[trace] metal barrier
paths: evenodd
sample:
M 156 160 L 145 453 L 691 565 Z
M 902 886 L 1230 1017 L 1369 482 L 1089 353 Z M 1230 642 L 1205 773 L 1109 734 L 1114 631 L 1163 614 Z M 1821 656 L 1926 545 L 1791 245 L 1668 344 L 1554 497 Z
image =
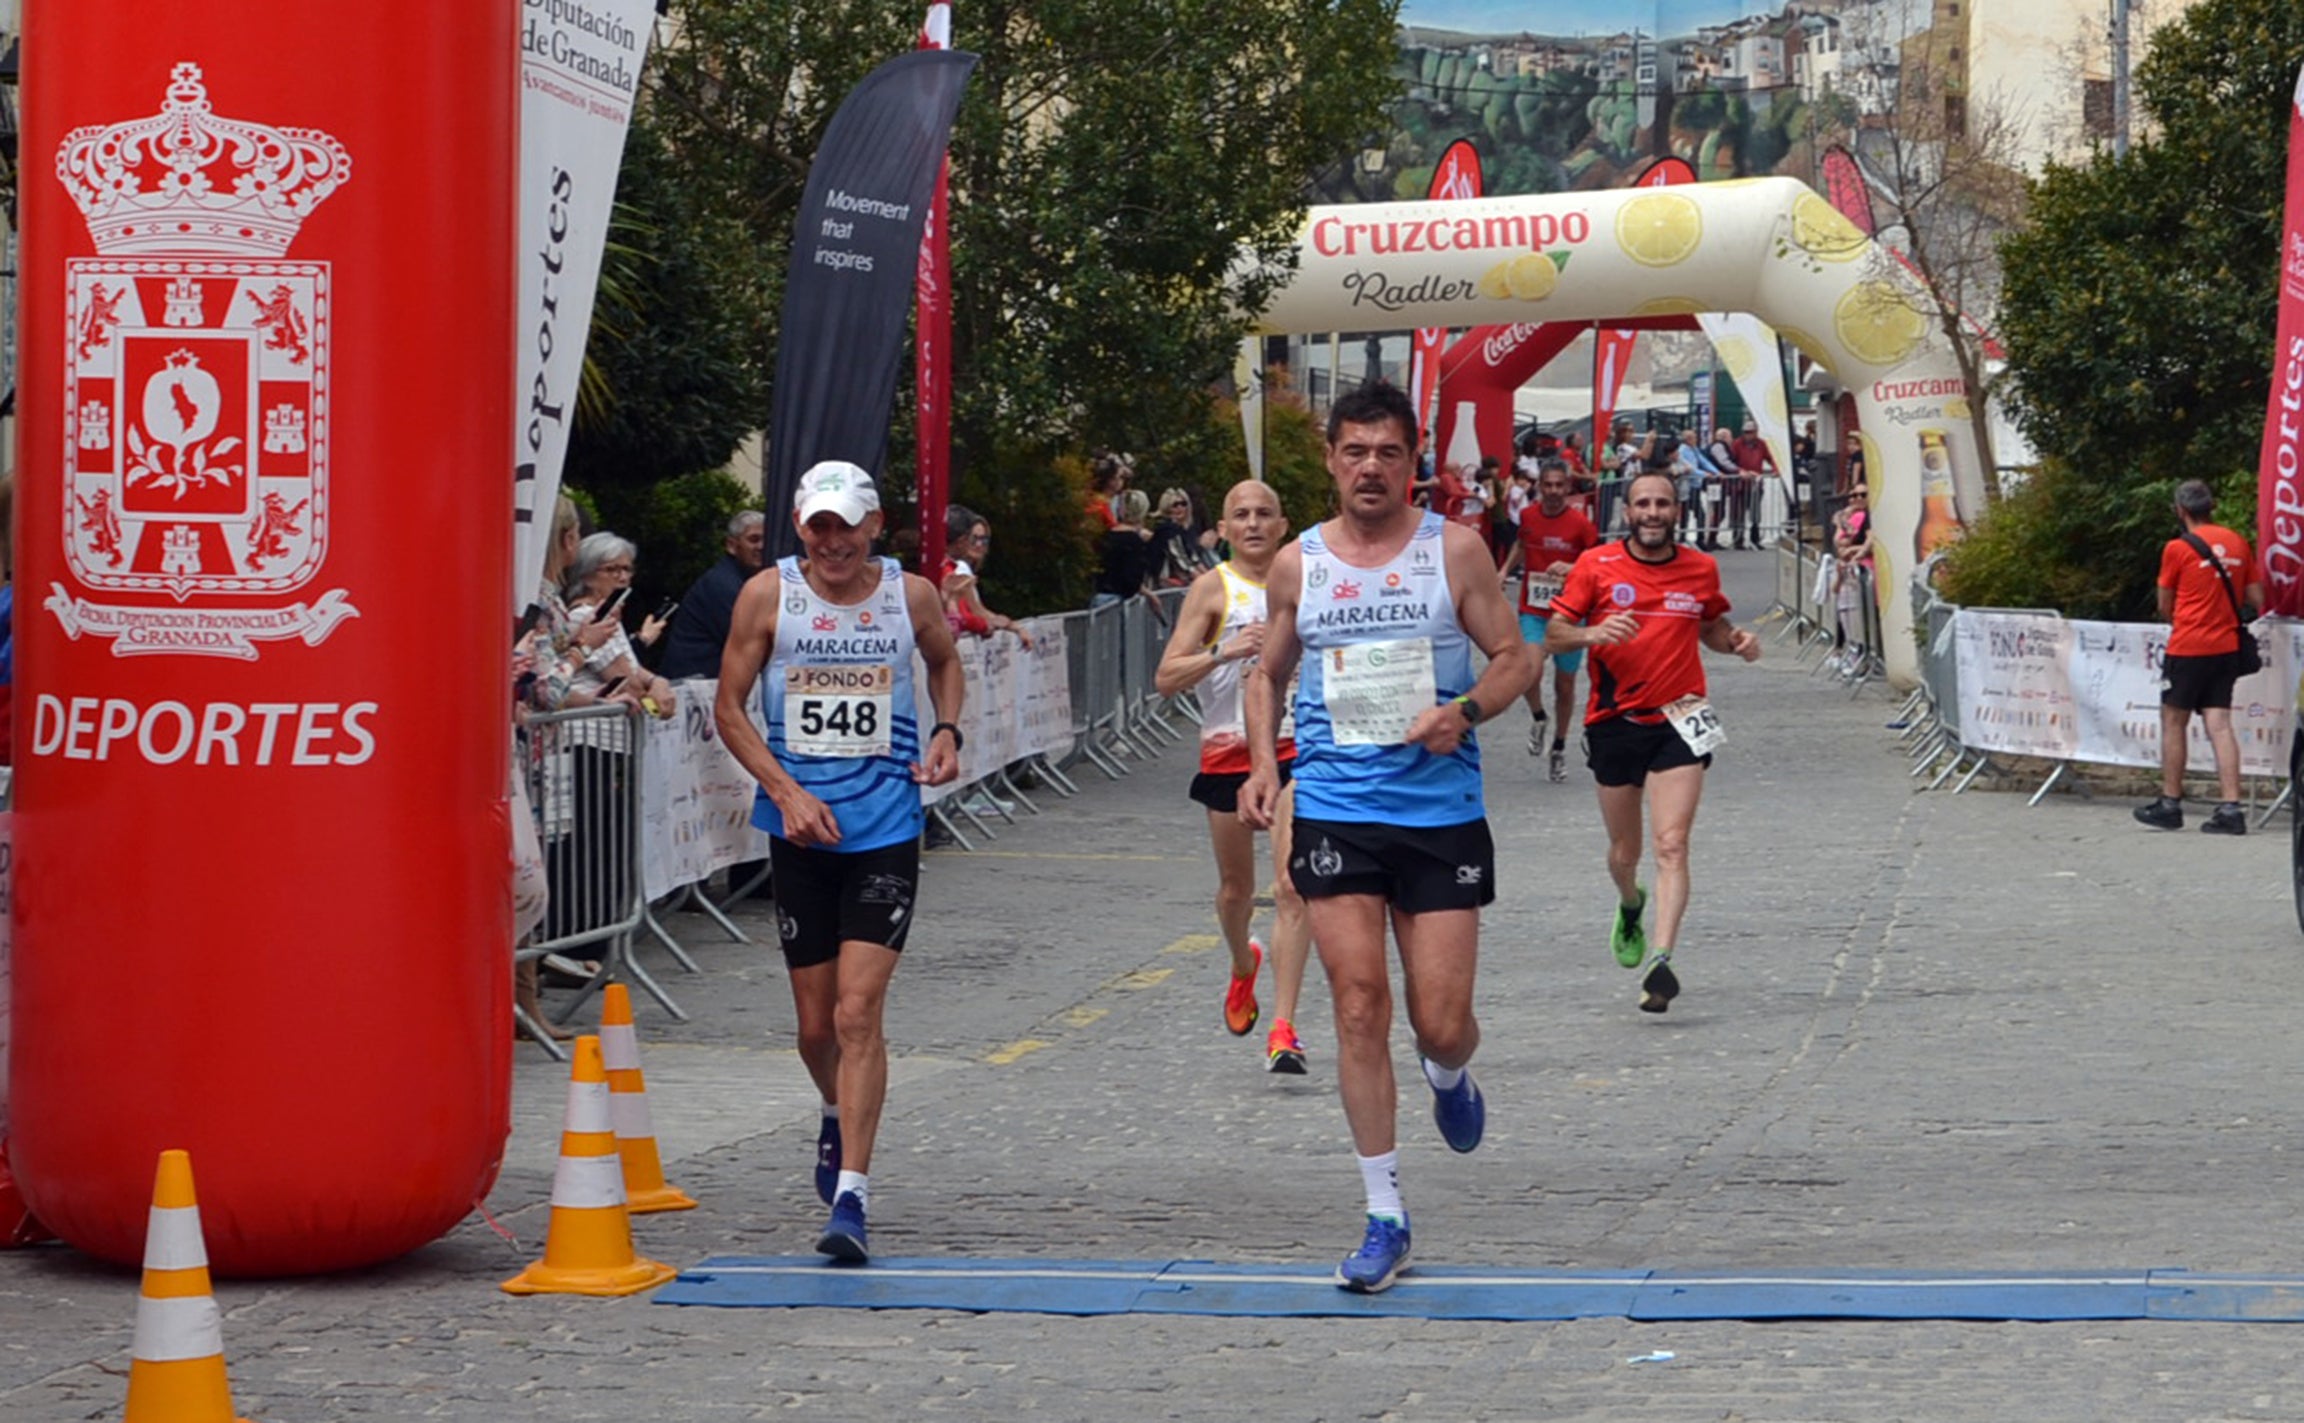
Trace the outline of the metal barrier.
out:
M 516 744 L 543 852 L 550 894 L 544 921 L 515 955 L 524 961 L 574 949 L 598 946 L 601 968 L 560 1017 L 564 1021 L 607 981 L 624 977 L 641 986 L 678 1021 L 687 1016 L 630 955 L 630 937 L 646 916 L 639 859 L 640 789 L 636 749 L 642 732 L 639 709 L 623 704 L 604 704 L 527 716 L 519 726 Z M 536 1023 L 534 1036 L 557 1056 L 563 1055 Z

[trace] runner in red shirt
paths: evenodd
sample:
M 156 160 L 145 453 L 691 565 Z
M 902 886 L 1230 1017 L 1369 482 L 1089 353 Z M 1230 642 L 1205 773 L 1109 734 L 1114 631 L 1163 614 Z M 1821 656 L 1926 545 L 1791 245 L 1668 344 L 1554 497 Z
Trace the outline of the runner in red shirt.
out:
M 1757 636 L 1731 625 L 1715 559 L 1675 541 L 1681 510 L 1671 474 L 1652 470 L 1635 477 L 1626 489 L 1627 538 L 1582 554 L 1552 604 L 1545 645 L 1555 655 L 1591 647 L 1594 668 L 1584 737 L 1609 843 L 1608 867 L 1620 899 L 1610 945 L 1620 965 L 1635 969 L 1648 962 L 1639 1007 L 1661 1014 L 1681 989 L 1670 962 L 1689 897 L 1688 842 L 1713 746 L 1721 740 L 1719 721 L 1709 706 L 1699 645 L 1757 662 L 1762 647 Z M 1657 918 L 1652 942 L 1640 926 L 1648 891 L 1639 883 L 1644 795 L 1654 821 Z
M 1585 513 L 1568 502 L 1573 484 L 1565 461 L 1549 456 L 1540 466 L 1537 501 L 1521 511 L 1517 541 L 1501 572 L 1507 583 L 1516 570 L 1525 570 L 1519 604 L 1519 619 L 1523 638 L 1534 651 L 1539 667 L 1525 697 L 1532 715 L 1528 754 L 1541 754 L 1547 722 L 1542 661 L 1547 655 L 1545 627 L 1553 597 L 1581 553 L 1602 543 L 1602 537 Z M 1581 650 L 1551 655 L 1553 700 L 1557 710 L 1550 744 L 1549 779 L 1557 784 L 1567 779 L 1564 737 L 1574 703 L 1576 677 L 1584 657 Z

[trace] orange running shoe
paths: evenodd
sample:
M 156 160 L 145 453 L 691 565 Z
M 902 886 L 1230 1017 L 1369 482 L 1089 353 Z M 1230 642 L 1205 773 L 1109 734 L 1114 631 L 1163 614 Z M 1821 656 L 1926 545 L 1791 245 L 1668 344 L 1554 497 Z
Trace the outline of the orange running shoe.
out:
M 1270 1073 L 1288 1075 L 1305 1075 L 1307 1071 L 1305 1051 L 1291 1024 L 1285 1020 L 1276 1020 L 1267 1038 L 1267 1068 Z
M 1255 982 L 1264 958 L 1264 948 L 1259 940 L 1252 938 L 1248 942 L 1255 960 L 1250 972 L 1245 978 L 1235 975 L 1230 980 L 1224 1006 L 1225 1027 L 1233 1036 L 1245 1036 L 1255 1027 L 1261 1012 L 1255 996 Z

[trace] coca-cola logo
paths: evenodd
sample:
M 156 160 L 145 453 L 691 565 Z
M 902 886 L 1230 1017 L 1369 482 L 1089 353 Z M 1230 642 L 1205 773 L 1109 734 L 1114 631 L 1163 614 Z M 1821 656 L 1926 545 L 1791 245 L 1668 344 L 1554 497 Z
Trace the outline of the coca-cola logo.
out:
M 1493 333 L 1484 339 L 1481 350 L 1483 360 L 1491 366 L 1498 366 L 1539 327 L 1533 323 L 1516 323 L 1506 328 Z

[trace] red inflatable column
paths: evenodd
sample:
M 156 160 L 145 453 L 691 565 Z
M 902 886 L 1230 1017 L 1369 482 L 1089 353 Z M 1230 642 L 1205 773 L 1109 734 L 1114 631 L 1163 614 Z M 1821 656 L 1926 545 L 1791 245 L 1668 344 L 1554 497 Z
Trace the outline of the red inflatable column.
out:
M 215 1268 L 237 1274 L 323 1271 L 373 1262 L 426 1243 L 458 1221 L 491 1184 L 506 1134 L 509 1102 L 506 590 L 513 371 L 516 5 L 439 0 L 347 6 L 264 0 L 205 6 L 74 0 L 30 6 L 24 43 L 21 452 L 16 510 L 16 870 L 11 1160 L 37 1216 L 76 1246 L 127 1265 L 140 1258 L 155 1154 L 186 1147 L 200 1164 L 207 1246 Z

